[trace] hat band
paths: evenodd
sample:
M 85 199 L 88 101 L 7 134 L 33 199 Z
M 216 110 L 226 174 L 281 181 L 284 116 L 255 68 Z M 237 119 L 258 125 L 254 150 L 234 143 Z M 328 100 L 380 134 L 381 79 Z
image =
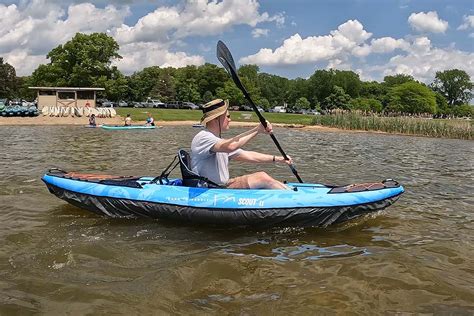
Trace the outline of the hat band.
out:
M 211 106 L 209 107 L 203 108 L 203 113 L 206 113 L 212 111 L 221 107 L 221 106 L 225 105 L 225 101 L 223 101 L 219 103 Z

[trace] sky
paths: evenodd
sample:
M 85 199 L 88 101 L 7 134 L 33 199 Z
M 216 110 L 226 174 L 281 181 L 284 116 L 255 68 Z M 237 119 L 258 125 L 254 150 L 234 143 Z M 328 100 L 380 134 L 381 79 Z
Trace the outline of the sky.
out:
M 359 74 L 361 79 L 382 81 L 384 76 L 400 73 L 412 75 L 415 79 L 430 84 L 437 72 L 455 68 L 465 70 L 474 80 L 474 0 L 239 0 L 190 0 L 186 1 L 150 0 L 75 1 L 71 0 L 0 0 L 0 57 L 15 67 L 18 76 L 30 75 L 40 64 L 49 63 L 46 54 L 55 47 L 68 41 L 77 33 L 105 32 L 116 40 L 120 46 L 119 54 L 124 58 L 113 62 L 127 76 L 148 66 L 179 67 L 209 63 L 220 65 L 216 57 L 216 44 L 218 40 L 224 41 L 232 53 L 237 65 L 256 64 L 264 72 L 290 78 L 307 78 L 320 69 L 351 70 Z

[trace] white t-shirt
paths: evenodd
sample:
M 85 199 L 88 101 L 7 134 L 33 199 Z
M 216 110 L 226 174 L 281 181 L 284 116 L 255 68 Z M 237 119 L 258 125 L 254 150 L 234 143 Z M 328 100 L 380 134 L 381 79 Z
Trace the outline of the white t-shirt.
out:
M 242 149 L 238 149 L 230 153 L 220 152 L 214 152 L 210 150 L 215 144 L 221 140 L 221 139 L 206 129 L 199 132 L 193 139 L 191 145 L 191 163 L 193 171 L 197 173 L 201 176 L 205 177 L 218 184 L 223 185 L 227 183 L 229 179 L 229 174 L 228 165 L 229 159 L 238 154 L 242 151 Z

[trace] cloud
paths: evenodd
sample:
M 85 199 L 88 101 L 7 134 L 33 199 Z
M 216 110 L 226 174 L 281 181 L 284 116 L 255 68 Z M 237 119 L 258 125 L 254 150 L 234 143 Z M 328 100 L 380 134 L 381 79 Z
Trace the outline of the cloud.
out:
M 436 11 L 431 11 L 426 13 L 422 12 L 418 13 L 413 13 L 409 16 L 408 21 L 411 27 L 417 31 L 421 32 L 444 33 L 448 27 L 448 22 L 438 18 L 438 15 Z
M 25 0 L 16 5 L 0 5 L 0 54 L 15 67 L 18 75 L 29 75 L 40 64 L 45 62 L 46 54 L 55 47 L 68 41 L 78 32 L 89 34 L 95 32 L 104 32 L 116 39 L 120 46 L 120 53 L 124 58 L 116 63 L 120 70 L 127 72 L 137 71 L 149 65 L 173 66 L 177 67 L 189 64 L 198 65 L 204 62 L 203 57 L 173 50 L 186 47 L 185 38 L 193 36 L 208 36 L 222 33 L 236 25 L 247 25 L 254 28 L 260 23 L 275 23 L 278 27 L 285 23 L 285 18 L 283 14 L 270 15 L 266 12 L 260 13 L 258 0 L 203 0 L 183 1 L 173 6 L 161 6 L 140 18 L 134 25 L 125 25 L 125 18 L 132 14 L 128 5 L 132 0 L 111 1 L 116 5 L 107 5 L 108 1 L 99 1 L 100 6 L 82 1 L 36 0 Z M 133 51 L 141 48 L 151 50 L 144 52 Z M 264 29 L 257 31 L 264 35 Z
M 41 63 L 45 62 L 47 53 L 55 47 L 68 41 L 78 32 L 86 33 L 105 32 L 109 29 L 118 27 L 129 13 L 128 7 L 118 9 L 112 6 L 107 6 L 102 9 L 88 3 L 84 3 L 70 6 L 66 12 L 57 5 L 43 0 L 34 0 L 22 7 L 14 5 L 0 5 L 0 54 L 15 67 L 18 75 L 28 75 Z
M 226 0 L 218 1 L 196 0 L 187 2 L 183 7 L 179 5 L 166 7 L 160 7 L 141 18 L 137 22 L 134 26 L 130 26 L 124 25 L 116 30 L 115 36 L 120 43 L 128 43 L 141 41 L 146 42 L 160 41 L 165 42 L 175 39 L 181 39 L 190 36 L 207 36 L 220 34 L 236 25 L 247 25 L 254 27 L 258 24 L 264 22 L 274 22 L 278 25 L 284 24 L 284 17 L 281 13 L 271 17 L 267 12 L 259 14 L 259 4 L 257 0 Z
M 262 49 L 255 54 L 243 58 L 239 61 L 244 64 L 275 65 L 289 65 L 315 62 L 323 60 L 329 60 L 348 53 L 360 44 L 372 36 L 372 34 L 365 31 L 361 23 L 356 20 L 350 20 L 340 25 L 336 30 L 331 31 L 330 35 L 320 36 L 311 36 L 303 39 L 298 33 L 283 41 L 283 45 L 273 51 L 267 48 Z
M 456 29 L 459 30 L 463 30 L 474 29 L 474 15 L 468 15 L 470 16 L 465 15 L 464 17 L 463 15 L 463 24 L 462 24 Z
M 268 34 L 269 30 L 267 29 L 263 29 L 257 28 L 253 30 L 252 31 L 252 37 L 254 38 L 258 38 L 262 36 L 268 36 Z
M 367 32 L 359 22 L 350 20 L 340 25 L 336 31 L 331 31 L 329 35 L 311 36 L 303 39 L 299 34 L 295 34 L 284 40 L 281 46 L 273 50 L 268 48 L 262 48 L 255 54 L 240 59 L 240 64 L 256 64 L 262 66 L 279 66 L 305 64 L 314 64 L 327 61 L 326 68 L 345 69 L 354 69 L 365 80 L 380 80 L 386 75 L 401 73 L 409 74 L 422 81 L 428 83 L 432 81 L 436 72 L 455 68 L 464 69 L 472 78 L 474 74 L 474 53 L 460 51 L 455 49 L 454 45 L 444 49 L 434 47 L 428 37 L 424 36 L 401 38 L 384 37 L 370 39 L 371 33 Z M 389 60 L 372 58 L 367 63 L 367 57 L 375 54 L 391 54 Z
M 120 52 L 123 58 L 114 62 L 124 73 L 132 73 L 145 67 L 154 66 L 156 65 L 162 67 L 173 67 L 177 68 L 189 65 L 202 65 L 206 62 L 202 56 L 194 55 L 190 56 L 183 52 L 170 52 L 167 48 L 163 48 L 161 44 L 157 43 L 135 43 L 127 44 L 122 47 Z

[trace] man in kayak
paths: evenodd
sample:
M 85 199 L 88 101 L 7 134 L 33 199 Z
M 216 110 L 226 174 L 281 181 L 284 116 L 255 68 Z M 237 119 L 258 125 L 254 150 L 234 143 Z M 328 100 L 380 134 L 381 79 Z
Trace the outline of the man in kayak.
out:
M 95 114 L 91 114 L 89 118 L 89 124 L 90 126 L 94 126 L 95 128 L 96 124 L 96 121 Z
M 149 126 L 155 126 L 154 119 L 151 114 L 152 113 L 148 112 L 148 116 L 146 120 L 146 125 Z
M 203 116 L 200 123 L 206 127 L 193 138 L 191 146 L 192 170 L 201 176 L 205 177 L 218 184 L 231 188 L 254 189 L 289 189 L 286 185 L 270 176 L 264 172 L 258 172 L 233 178 L 229 178 L 229 171 L 228 167 L 229 159 L 246 162 L 261 163 L 281 163 L 292 164 L 292 159 L 288 156 L 289 160 L 285 160 L 282 156 L 276 156 L 240 149 L 256 136 L 261 133 L 268 134 L 272 132 L 272 125 L 267 121 L 267 129 L 261 124 L 243 133 L 228 139 L 221 138 L 221 132 L 229 129 L 230 117 L 228 110 L 228 100 L 217 99 L 208 103 L 203 106 Z
M 124 126 L 131 126 L 132 119 L 131 118 L 130 114 L 127 114 L 127 115 L 124 121 Z

